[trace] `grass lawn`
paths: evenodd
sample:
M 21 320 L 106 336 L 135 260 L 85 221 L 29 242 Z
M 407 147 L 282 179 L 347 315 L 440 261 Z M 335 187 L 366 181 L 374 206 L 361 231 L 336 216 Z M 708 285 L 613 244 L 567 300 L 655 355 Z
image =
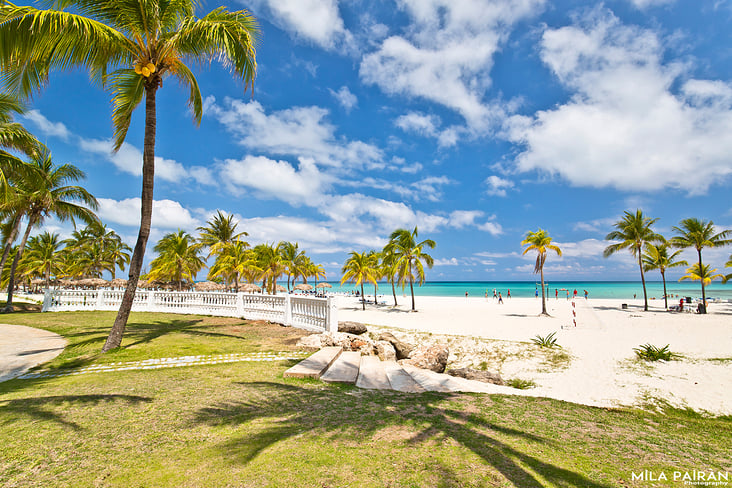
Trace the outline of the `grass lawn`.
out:
M 674 471 L 732 472 L 732 418 L 709 418 L 690 412 L 668 409 L 663 413 L 586 407 L 548 399 L 472 394 L 413 394 L 365 390 L 307 380 L 283 379 L 282 374 L 293 361 L 245 362 L 151 370 L 134 370 L 40 379 L 12 380 L 0 384 L 0 486 L 249 487 L 341 487 L 558 486 L 563 487 L 684 486 L 671 479 Z M 99 353 L 115 314 L 102 312 L 39 313 L 29 310 L 0 316 L 0 323 L 29 325 L 57 332 L 70 341 L 66 351 L 43 368 L 63 369 L 105 363 L 204 354 L 292 351 L 303 331 L 265 323 L 222 318 L 133 312 L 121 349 L 105 355 Z M 665 472 L 669 482 L 633 481 L 632 472 Z

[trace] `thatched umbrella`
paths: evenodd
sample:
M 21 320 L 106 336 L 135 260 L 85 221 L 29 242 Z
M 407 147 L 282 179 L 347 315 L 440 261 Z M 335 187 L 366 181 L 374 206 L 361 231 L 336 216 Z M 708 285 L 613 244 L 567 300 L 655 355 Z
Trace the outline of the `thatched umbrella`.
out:
M 308 284 L 306 284 L 302 283 L 304 284 L 299 284 L 294 287 L 295 290 L 309 291 L 313 289 L 313 286 Z
M 320 283 L 315 286 L 315 288 L 332 288 L 332 285 L 328 283 Z
M 119 278 L 115 278 L 109 282 L 110 286 L 114 287 L 115 288 L 125 288 L 127 285 L 128 281 L 125 279 Z M 138 283 L 138 287 L 140 286 Z
M 243 292 L 249 293 L 256 292 L 261 292 L 261 287 L 255 284 L 250 283 L 247 283 L 240 285 L 239 289 Z
M 225 289 L 225 285 L 209 281 L 199 282 L 194 284 L 195 291 L 217 291 Z
M 100 286 L 104 286 L 109 284 L 109 281 L 99 278 L 88 278 L 86 279 L 79 280 L 75 283 L 82 286 L 90 286 L 96 288 Z
M 277 285 L 276 287 L 276 291 L 279 292 L 283 292 L 288 291 L 286 290 L 288 289 L 281 285 Z

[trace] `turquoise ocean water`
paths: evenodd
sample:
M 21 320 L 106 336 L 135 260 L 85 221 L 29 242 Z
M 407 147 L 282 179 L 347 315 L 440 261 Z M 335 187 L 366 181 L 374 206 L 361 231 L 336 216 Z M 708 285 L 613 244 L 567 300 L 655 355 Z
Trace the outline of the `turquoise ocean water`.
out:
M 443 281 L 441 282 L 427 282 L 421 287 L 415 286 L 415 295 L 455 297 L 464 296 L 467 291 L 470 296 L 484 296 L 486 290 L 492 298 L 493 288 L 501 292 L 505 298 L 509 289 L 514 297 L 533 297 L 536 289 L 541 290 L 539 282 L 497 281 L 473 282 Z M 555 290 L 559 290 L 559 297 L 566 297 L 566 288 L 572 293 L 576 289 L 579 296 L 583 296 L 584 290 L 588 291 L 590 298 L 632 299 L 634 294 L 639 298 L 644 297 L 641 282 L 566 281 L 545 282 L 549 297 L 555 297 Z M 686 282 L 680 283 L 673 281 L 666 284 L 669 294 L 695 298 L 701 298 L 701 285 L 697 282 Z M 707 298 L 732 299 L 732 281 L 727 284 L 713 283 L 705 289 Z M 663 298 L 663 282 L 647 282 L 648 298 Z M 342 286 L 337 282 L 329 282 L 333 287 L 330 292 L 349 292 L 358 289 L 355 285 L 347 283 Z M 386 282 L 378 284 L 378 294 L 391 295 L 391 285 Z M 397 295 L 410 294 L 408 285 L 402 292 L 401 287 L 397 287 Z M 367 295 L 373 294 L 373 285 L 365 285 L 364 290 Z

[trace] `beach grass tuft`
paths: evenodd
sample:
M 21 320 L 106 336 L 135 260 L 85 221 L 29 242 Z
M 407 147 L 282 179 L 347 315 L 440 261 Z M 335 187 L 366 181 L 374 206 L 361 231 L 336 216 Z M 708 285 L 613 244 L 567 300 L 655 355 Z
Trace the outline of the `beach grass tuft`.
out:
M 553 332 L 545 336 L 537 335 L 531 339 L 532 342 L 540 347 L 547 348 L 562 347 L 557 344 L 556 333 L 557 332 Z
M 639 359 L 646 361 L 661 361 L 659 360 L 668 361 L 677 359 L 681 356 L 670 351 L 669 344 L 662 347 L 655 346 L 651 344 L 645 344 L 633 349 Z

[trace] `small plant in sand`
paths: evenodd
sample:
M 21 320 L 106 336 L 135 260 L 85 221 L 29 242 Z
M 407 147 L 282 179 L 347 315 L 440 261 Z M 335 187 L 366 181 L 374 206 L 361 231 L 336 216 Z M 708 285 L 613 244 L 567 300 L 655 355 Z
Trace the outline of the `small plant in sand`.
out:
M 518 389 L 523 389 L 521 390 L 532 388 L 537 386 L 533 380 L 528 380 L 520 378 L 511 378 L 506 383 L 507 386 Z
M 680 356 L 670 351 L 668 344 L 661 348 L 650 344 L 646 344 L 633 349 L 635 351 L 638 358 L 647 361 L 657 361 L 661 360 L 668 361 L 676 359 Z
M 554 332 L 543 337 L 538 335 L 531 339 L 533 343 L 543 348 L 547 348 L 562 347 L 557 344 L 557 339 L 555 338 L 556 332 Z

